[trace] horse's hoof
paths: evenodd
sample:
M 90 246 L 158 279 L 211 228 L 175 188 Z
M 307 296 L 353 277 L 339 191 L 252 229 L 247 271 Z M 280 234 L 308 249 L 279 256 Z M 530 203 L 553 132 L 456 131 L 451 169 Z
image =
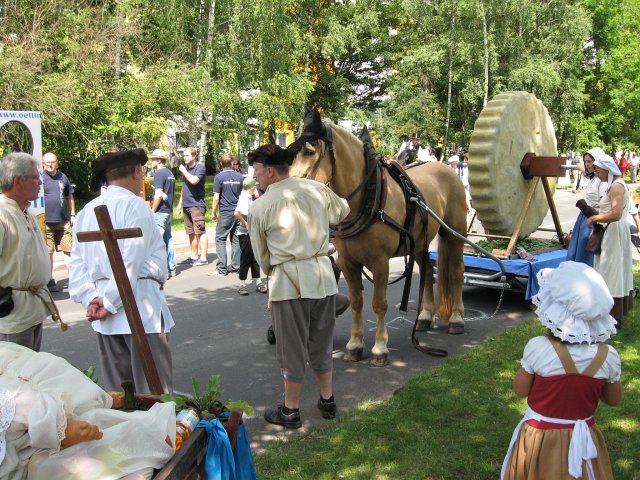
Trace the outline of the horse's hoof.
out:
M 387 365 L 388 365 L 388 355 L 386 354 L 382 354 L 378 355 L 373 353 L 372 357 L 369 362 L 369 365 L 375 367 L 383 367 Z
M 351 350 L 347 349 L 345 354 L 344 355 L 343 359 L 346 361 L 353 362 L 358 362 L 362 360 L 363 354 L 363 348 L 358 348 Z
M 463 334 L 465 330 L 464 324 L 462 323 L 450 323 L 448 327 L 448 334 L 455 335 Z
M 416 327 L 416 331 L 419 332 L 423 332 L 427 331 L 431 328 L 432 322 L 428 320 L 424 319 L 423 320 L 419 319 L 417 322 Z

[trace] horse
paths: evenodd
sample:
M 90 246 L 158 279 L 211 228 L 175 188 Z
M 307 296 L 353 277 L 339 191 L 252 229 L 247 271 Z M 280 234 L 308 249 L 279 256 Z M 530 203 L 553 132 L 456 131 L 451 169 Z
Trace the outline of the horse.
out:
M 373 274 L 373 294 L 372 305 L 377 321 L 375 341 L 370 362 L 372 366 L 385 366 L 388 362 L 388 335 L 385 319 L 388 306 L 386 297 L 390 257 L 415 255 L 424 285 L 422 296 L 423 300 L 416 326 L 416 331 L 424 331 L 434 326 L 436 309 L 433 290 L 433 267 L 429 259 L 428 244 L 439 234 L 438 251 L 439 319 L 448 323 L 448 334 L 464 333 L 464 308 L 462 298 L 462 288 L 464 279 L 463 242 L 434 221 L 423 219 L 420 210 L 407 208 L 411 202 L 405 193 L 407 183 L 411 184 L 426 205 L 452 229 L 462 235 L 466 236 L 466 204 L 464 187 L 457 174 L 452 168 L 437 162 L 423 163 L 404 170 L 406 176 L 399 181 L 384 173 L 385 165 L 379 158 L 373 172 L 364 152 L 373 150 L 370 136 L 366 133 L 364 142 L 345 129 L 330 122 L 323 123 L 319 113 L 314 108 L 305 118 L 302 135 L 289 148 L 291 157 L 290 176 L 313 179 L 327 185 L 338 195 L 347 200 L 351 211 L 348 217 L 334 229 L 333 241 L 338 253 L 338 263 L 347 281 L 352 310 L 351 336 L 346 346 L 345 360 L 358 362 L 362 359 L 364 346 L 362 275 L 364 266 Z M 372 214 L 367 215 L 366 221 L 361 221 L 363 207 L 370 202 L 370 178 L 376 185 L 374 197 L 378 200 Z M 343 235 L 345 222 L 350 225 L 351 235 Z

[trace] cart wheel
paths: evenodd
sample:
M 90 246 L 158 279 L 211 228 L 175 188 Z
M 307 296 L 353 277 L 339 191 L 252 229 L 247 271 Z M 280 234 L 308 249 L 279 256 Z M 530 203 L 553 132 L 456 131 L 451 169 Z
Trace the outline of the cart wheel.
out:
M 267 330 L 266 337 L 269 344 L 274 345 L 276 342 L 276 337 L 272 326 L 269 326 Z

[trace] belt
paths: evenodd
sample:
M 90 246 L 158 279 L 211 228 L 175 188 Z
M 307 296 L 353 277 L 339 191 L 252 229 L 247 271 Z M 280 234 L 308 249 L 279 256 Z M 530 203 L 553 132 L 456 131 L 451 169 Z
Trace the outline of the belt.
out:
M 574 425 L 570 443 L 568 455 L 569 473 L 575 478 L 580 478 L 582 475 L 582 461 L 585 460 L 587 464 L 588 478 L 594 480 L 595 476 L 592 465 L 591 460 L 597 458 L 597 450 L 593 441 L 587 422 L 593 419 L 593 415 L 585 419 L 576 420 L 572 420 L 553 418 L 544 416 L 536 412 L 528 406 L 523 418 L 516 427 L 512 436 L 508 451 L 504 460 L 501 472 L 501 479 L 505 478 L 506 473 L 517 438 L 524 423 L 528 420 L 534 419 L 535 420 L 564 425 Z
M 22 288 L 13 288 L 13 290 L 20 291 L 27 291 L 40 299 L 54 322 L 59 322 L 61 330 L 65 331 L 69 329 L 69 327 L 61 318 L 57 307 L 54 300 L 49 291 L 46 287 L 24 287 Z

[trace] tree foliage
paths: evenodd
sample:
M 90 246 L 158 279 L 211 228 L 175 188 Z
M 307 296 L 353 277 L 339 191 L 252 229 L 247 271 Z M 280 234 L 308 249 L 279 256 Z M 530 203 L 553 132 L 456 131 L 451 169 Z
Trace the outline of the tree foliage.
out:
M 0 0 L 0 96 L 3 109 L 42 111 L 44 149 L 57 151 L 62 169 L 69 173 L 81 193 L 86 193 L 90 160 L 112 146 L 156 148 L 166 131 L 166 120 L 178 121 L 188 130 L 190 142 L 207 141 L 209 167 L 222 150 L 231 148 L 242 155 L 264 131 L 272 141 L 278 128 L 296 128 L 307 105 L 315 104 L 334 120 L 346 117 L 373 128 L 384 152 L 393 153 L 401 137 L 417 132 L 431 145 L 444 138 L 448 147 L 467 146 L 475 121 L 486 101 L 504 90 L 526 90 L 535 93 L 549 109 L 561 149 L 584 149 L 595 144 L 626 148 L 639 146 L 640 0 L 281 0 L 28 0 Z

